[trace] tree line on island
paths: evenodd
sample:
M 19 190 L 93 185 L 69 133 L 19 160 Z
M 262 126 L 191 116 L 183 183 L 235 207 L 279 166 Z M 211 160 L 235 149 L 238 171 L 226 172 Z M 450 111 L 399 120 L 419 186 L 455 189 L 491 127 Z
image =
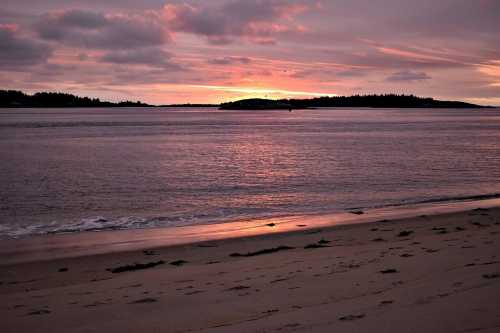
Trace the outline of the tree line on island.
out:
M 41 107 L 45 108 L 52 107 L 50 108 L 80 107 L 84 108 L 91 107 L 146 107 L 151 105 L 140 102 L 124 101 L 116 103 L 112 102 L 102 101 L 98 98 L 81 97 L 66 93 L 50 92 L 38 92 L 32 95 L 26 94 L 20 91 L 10 90 L 0 90 L 0 107 L 36 108 Z
M 302 109 L 326 107 L 356 107 L 379 108 L 482 108 L 483 106 L 473 104 L 459 101 L 446 101 L 436 100 L 432 98 L 425 98 L 409 95 L 383 94 L 385 95 L 363 95 L 343 96 L 321 97 L 309 99 L 283 99 L 279 100 L 259 99 L 249 99 L 220 104 L 220 109 L 231 110 L 260 109 L 260 110 L 269 109 Z
M 302 109 L 326 107 L 361 107 L 384 108 L 482 108 L 482 106 L 459 101 L 444 101 L 410 95 L 386 94 L 382 95 L 363 95 L 322 97 L 307 99 L 283 99 L 279 100 L 263 99 L 246 99 L 220 104 L 183 104 L 159 105 L 165 107 L 218 107 L 223 110 L 243 110 Z M 155 105 L 146 104 L 139 101 L 135 102 L 130 101 L 114 102 L 102 101 L 97 98 L 81 97 L 66 93 L 40 92 L 30 95 L 14 90 L 0 90 L 0 107 L 15 108 L 66 108 L 77 107 L 81 108 L 96 107 L 155 107 Z

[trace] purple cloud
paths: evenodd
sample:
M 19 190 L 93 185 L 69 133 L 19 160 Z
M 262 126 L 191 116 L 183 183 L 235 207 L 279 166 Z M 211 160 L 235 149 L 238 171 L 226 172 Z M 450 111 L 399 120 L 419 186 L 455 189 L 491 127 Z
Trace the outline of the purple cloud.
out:
M 136 84 L 145 85 L 159 83 L 186 85 L 202 83 L 217 86 L 263 87 L 302 91 L 309 90 L 342 94 L 392 91 L 396 85 L 406 92 L 445 98 L 498 98 L 500 83 L 497 64 L 500 58 L 500 2 L 496 0 L 385 0 L 383 6 L 372 0 L 134 0 L 49 0 L 45 1 L 17 0 L 5 2 L 0 8 L 0 84 L 19 89 L 32 88 L 35 83 L 51 89 L 64 89 L 77 83 L 79 88 L 93 86 L 94 91 L 105 89 L 107 84 L 125 89 Z M 165 89 L 156 98 L 161 99 L 163 95 L 178 99 L 184 98 L 174 90 Z M 213 94 L 196 91 L 198 100 L 212 101 Z M 427 84 L 432 76 L 432 86 Z
M 406 71 L 402 71 L 393 73 L 393 74 L 386 78 L 386 81 L 393 82 L 412 82 L 417 81 L 428 80 L 432 78 L 424 72 L 415 72 L 407 70 Z
M 310 7 L 306 1 L 260 0 L 239 0 L 224 3 L 218 6 L 197 6 L 186 4 L 167 4 L 164 8 L 164 14 L 167 24 L 172 31 L 189 33 L 205 37 L 211 44 L 225 44 L 230 43 L 237 39 L 242 38 L 258 44 L 275 44 L 277 37 L 281 35 L 302 33 L 303 28 L 291 19 Z
M 34 26 L 35 30 L 41 38 L 49 41 L 53 41 L 71 46 L 98 49 L 128 49 L 161 45 L 171 40 L 170 37 L 158 16 L 151 13 L 148 15 L 128 15 L 122 14 L 118 15 L 114 15 L 78 10 L 67 10 L 69 11 L 53 12 L 43 15 Z
M 171 54 L 157 47 L 145 48 L 134 50 L 122 50 L 107 52 L 100 59 L 100 61 L 117 64 L 136 64 L 147 65 L 153 67 L 167 68 L 173 70 L 180 70 L 183 68 L 171 60 Z
M 228 56 L 230 57 L 221 57 L 207 60 L 207 63 L 214 65 L 224 65 L 243 64 L 247 64 L 251 63 L 251 59 L 247 57 Z
M 6 69 L 12 69 L 26 66 L 30 66 L 46 62 L 52 52 L 52 51 L 48 45 L 26 37 L 19 36 L 16 26 L 12 25 L 0 25 L 0 67 Z

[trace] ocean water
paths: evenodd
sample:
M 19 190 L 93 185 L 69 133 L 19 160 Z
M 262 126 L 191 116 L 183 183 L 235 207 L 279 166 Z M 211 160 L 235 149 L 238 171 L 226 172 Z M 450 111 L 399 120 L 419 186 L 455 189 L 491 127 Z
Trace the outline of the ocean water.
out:
M 461 110 L 451 109 L 324 109 L 293 111 L 221 111 L 209 108 L 172 109 L 166 108 L 98 108 L 94 109 L 0 109 L 0 238 L 16 237 L 49 233 L 178 226 L 205 223 L 215 223 L 266 217 L 321 213 L 428 202 L 500 196 L 500 109 Z

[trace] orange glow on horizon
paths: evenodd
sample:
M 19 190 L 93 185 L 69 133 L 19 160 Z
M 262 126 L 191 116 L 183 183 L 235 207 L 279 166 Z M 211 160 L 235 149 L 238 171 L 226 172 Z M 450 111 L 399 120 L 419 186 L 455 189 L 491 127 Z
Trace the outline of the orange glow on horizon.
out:
M 497 87 L 500 86 L 500 60 L 494 60 L 484 64 L 479 64 L 477 68 L 479 72 L 486 75 L 492 79 L 494 81 L 490 83 L 490 87 L 491 86 Z
M 281 99 L 286 98 L 309 97 L 338 96 L 336 94 L 316 92 L 296 91 L 283 89 L 267 88 L 263 88 L 231 86 L 203 85 L 192 85 L 188 87 L 199 88 L 217 91 L 224 93 L 235 93 L 242 96 L 239 98 L 262 98 Z

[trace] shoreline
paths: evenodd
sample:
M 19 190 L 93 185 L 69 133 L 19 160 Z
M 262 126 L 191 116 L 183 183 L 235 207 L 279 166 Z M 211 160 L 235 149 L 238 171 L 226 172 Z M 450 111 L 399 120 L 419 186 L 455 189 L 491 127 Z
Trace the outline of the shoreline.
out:
M 375 327 L 384 332 L 457 332 L 470 331 L 495 332 L 500 325 L 498 294 L 500 289 L 500 207 L 480 208 L 475 201 L 468 209 L 433 215 L 420 214 L 394 220 L 306 229 L 290 232 L 277 232 L 237 238 L 222 238 L 172 246 L 114 252 L 3 265 L 0 271 L 0 293 L 3 301 L 0 307 L 0 331 L 5 332 L 120 332 L 124 331 L 213 332 L 320 332 L 331 331 L 340 332 L 369 331 Z
M 360 224 L 370 224 L 382 221 L 395 221 L 411 218 L 415 218 L 422 215 L 435 216 L 467 211 L 476 208 L 491 208 L 500 207 L 500 198 L 456 201 L 433 202 L 376 208 L 362 211 L 354 208 L 349 212 L 323 214 L 295 215 L 210 224 L 192 225 L 173 227 L 103 231 L 89 231 L 70 233 L 36 235 L 15 239 L 2 240 L 0 244 L 0 266 L 21 263 L 41 261 L 124 252 L 189 245 L 205 242 L 258 237 L 264 237 L 277 234 L 284 235 L 319 229 L 333 229 L 346 226 Z M 363 214 L 355 214 L 356 210 Z
M 418 201 L 404 200 L 400 202 L 388 204 L 380 204 L 369 206 L 356 206 L 340 208 L 332 211 L 324 210 L 313 212 L 273 213 L 257 215 L 248 217 L 238 216 L 225 216 L 221 214 L 217 217 L 212 216 L 201 219 L 196 215 L 188 222 L 178 223 L 174 222 L 163 225 L 149 225 L 151 221 L 160 220 L 170 221 L 169 217 L 165 217 L 158 213 L 149 216 L 119 215 L 109 218 L 100 215 L 68 219 L 65 223 L 55 224 L 58 218 L 52 222 L 36 223 L 20 226 L 0 226 L 0 241 L 30 238 L 34 237 L 71 234 L 78 234 L 84 232 L 98 232 L 132 230 L 161 229 L 166 228 L 189 227 L 204 225 L 257 221 L 295 217 L 324 216 L 331 216 L 352 211 L 390 210 L 402 207 L 415 207 L 440 204 L 449 205 L 456 205 L 462 203 L 473 202 L 496 199 L 500 199 L 500 192 L 476 195 L 466 195 L 450 197 L 436 197 Z M 143 220 L 136 224 L 137 220 Z

